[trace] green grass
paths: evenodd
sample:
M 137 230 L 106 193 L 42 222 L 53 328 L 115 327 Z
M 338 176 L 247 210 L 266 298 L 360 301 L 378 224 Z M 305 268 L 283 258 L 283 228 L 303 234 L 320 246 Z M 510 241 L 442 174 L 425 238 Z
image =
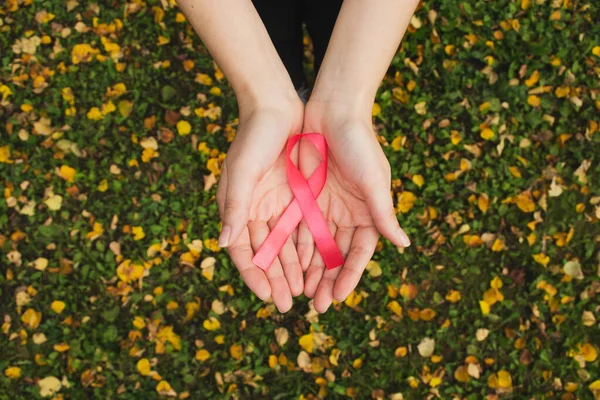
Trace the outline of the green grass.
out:
M 136 10 L 135 2 L 77 3 L 70 11 L 62 1 L 34 1 L 29 6 L 18 0 L 0 5 L 0 189 L 0 284 L 2 327 L 0 334 L 0 399 L 36 399 L 53 376 L 64 383 L 54 398 L 155 399 L 170 386 L 178 398 L 317 398 L 389 398 L 420 399 L 437 394 L 441 399 L 547 398 L 594 399 L 590 385 L 599 378 L 599 216 L 600 30 L 597 23 L 598 3 L 591 1 L 532 0 L 523 10 L 522 2 L 437 0 L 420 7 L 379 91 L 374 123 L 392 167 L 400 221 L 414 244 L 403 253 L 383 239 L 374 257 L 382 273 L 371 267 L 352 296 L 320 316 L 310 312 L 309 299 L 297 298 L 291 311 L 281 316 L 272 304 L 264 304 L 245 287 L 225 252 L 216 247 L 219 220 L 213 184 L 238 121 L 235 97 L 187 22 L 177 22 L 178 9 L 170 1 L 147 1 Z M 417 348 L 425 337 L 436 340 L 432 356 L 425 358 Z M 89 60 L 77 62 L 72 55 L 86 56 L 82 43 L 93 47 Z M 191 124 L 191 134 L 180 135 L 177 120 Z M 104 107 L 97 120 L 88 119 L 89 110 Z M 479 303 L 484 299 L 493 304 L 485 316 Z M 460 292 L 460 301 L 449 301 L 452 290 Z M 170 43 L 158 46 L 159 35 Z

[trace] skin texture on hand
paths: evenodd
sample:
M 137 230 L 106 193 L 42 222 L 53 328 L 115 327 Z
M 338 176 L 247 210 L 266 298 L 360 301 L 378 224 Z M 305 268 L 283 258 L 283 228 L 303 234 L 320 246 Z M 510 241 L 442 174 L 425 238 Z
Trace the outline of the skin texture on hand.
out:
M 280 311 L 285 312 L 291 307 L 292 295 L 299 295 L 303 289 L 303 281 L 295 246 L 290 237 L 274 264 L 265 272 L 252 263 L 253 254 L 266 238 L 270 227 L 284 211 L 292 197 L 286 179 L 284 146 L 289 136 L 300 132 L 302 126 L 303 104 L 295 91 L 289 76 L 258 14 L 251 1 L 227 0 L 178 0 L 178 4 L 231 84 L 238 100 L 240 124 L 235 138 L 227 154 L 218 188 L 217 199 L 222 219 L 222 229 L 219 241 L 220 247 L 227 247 L 231 257 L 246 284 L 260 299 L 267 300 L 270 296 Z
M 228 0 L 178 0 L 179 5 L 227 77 L 237 96 L 240 113 L 239 129 L 225 160 L 217 196 L 223 223 L 219 244 L 227 248 L 244 281 L 263 301 L 271 297 L 281 313 L 290 310 L 293 296 L 303 292 L 310 297 L 315 296 L 315 308 L 323 313 L 335 298 L 341 301 L 355 288 L 366 265 L 373 253 L 380 232 L 398 246 L 408 245 L 408 239 L 398 225 L 389 192 L 390 167 L 375 138 L 370 125 L 370 109 L 379 83 L 407 26 L 418 0 L 379 0 L 376 8 L 361 0 L 346 0 L 342 7 L 322 66 L 306 112 L 256 10 L 250 1 Z M 252 263 L 252 258 L 292 199 L 286 176 L 284 147 L 288 136 L 301 132 L 323 132 L 330 146 L 329 177 L 318 201 L 342 252 L 347 258 L 344 267 L 326 271 L 305 224 L 301 223 L 298 229 L 296 246 L 290 237 L 273 265 L 265 272 Z M 320 161 L 315 151 L 301 142 L 293 156 L 306 177 Z M 302 266 L 307 270 L 305 285 L 302 279 Z
M 281 312 L 287 312 L 292 307 L 292 297 L 301 294 L 303 290 L 302 272 L 292 236 L 288 239 L 278 257 L 266 272 L 252 263 L 252 257 L 269 234 L 270 229 L 284 212 L 293 197 L 287 181 L 284 147 L 289 136 L 299 132 L 301 128 L 303 105 L 299 99 L 296 103 L 279 109 L 258 109 L 248 115 L 241 113 L 239 129 L 226 157 L 217 193 L 217 198 L 223 222 L 220 246 L 226 246 L 245 283 L 261 300 L 266 300 L 270 297 Z
M 307 297 L 314 297 L 314 307 L 319 312 L 325 312 L 334 298 L 341 302 L 355 289 L 369 260 L 372 256 L 381 233 L 397 246 L 404 247 L 410 245 L 410 241 L 399 225 L 390 193 L 391 176 L 389 164 L 373 132 L 370 119 L 362 120 L 354 116 L 327 110 L 318 104 L 314 105 L 308 102 L 305 113 L 304 125 L 305 131 L 315 131 L 323 133 L 328 141 L 329 151 L 328 174 L 325 186 L 318 199 L 318 203 L 329 225 L 336 242 L 345 259 L 344 266 L 327 271 L 306 224 L 300 223 L 297 242 L 298 253 L 302 267 L 306 271 L 304 292 Z M 299 151 L 300 169 L 305 176 L 309 175 L 320 161 L 320 156 L 309 143 L 301 141 Z
M 380 232 L 395 245 L 404 247 L 410 244 L 408 237 L 399 226 L 390 193 L 391 177 L 390 166 L 372 130 L 371 111 L 376 92 L 407 27 L 418 0 L 378 0 L 376 8 L 363 0 L 345 0 L 338 16 L 315 86 L 305 110 L 304 132 L 320 132 L 325 135 L 330 150 L 327 182 L 318 200 L 346 262 L 341 268 L 325 270 L 322 258 L 314 248 L 314 243 L 305 224 L 301 224 L 298 232 L 297 247 L 302 267 L 306 270 L 304 294 L 314 298 L 314 308 L 320 312 L 325 312 L 334 298 L 341 302 L 354 290 L 367 264 L 374 252 Z M 318 162 L 318 157 L 309 145 L 301 143 L 299 156 L 301 170 L 306 177 Z

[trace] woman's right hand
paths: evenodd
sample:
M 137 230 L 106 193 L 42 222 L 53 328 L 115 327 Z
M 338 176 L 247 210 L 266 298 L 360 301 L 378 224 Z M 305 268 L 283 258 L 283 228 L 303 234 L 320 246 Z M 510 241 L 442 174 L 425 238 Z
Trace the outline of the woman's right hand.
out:
M 292 306 L 292 297 L 303 293 L 303 276 L 295 246 L 291 236 L 269 269 L 264 271 L 252 263 L 252 257 L 265 240 L 270 231 L 270 227 L 274 225 L 292 200 L 293 196 L 287 182 L 285 156 L 285 145 L 289 136 L 300 132 L 302 128 L 304 108 L 302 101 L 294 95 L 248 100 L 238 95 L 240 110 L 240 121 L 237 133 L 227 153 L 218 187 L 217 198 L 222 219 L 222 228 L 218 243 L 222 247 L 226 247 L 247 286 L 263 301 L 271 297 L 280 312 L 287 312 Z

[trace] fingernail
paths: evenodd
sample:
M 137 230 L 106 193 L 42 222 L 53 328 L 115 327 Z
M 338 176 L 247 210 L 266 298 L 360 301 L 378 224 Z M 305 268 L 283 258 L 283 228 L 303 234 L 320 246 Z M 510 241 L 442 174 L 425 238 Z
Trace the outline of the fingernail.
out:
M 408 247 L 411 244 L 409 239 L 407 235 L 403 230 L 404 229 L 400 228 L 398 230 L 398 234 L 400 241 L 404 247 Z
M 228 246 L 231 233 L 231 228 L 229 225 L 225 225 L 222 229 L 222 230 L 218 239 L 218 246 L 221 247 L 226 247 Z

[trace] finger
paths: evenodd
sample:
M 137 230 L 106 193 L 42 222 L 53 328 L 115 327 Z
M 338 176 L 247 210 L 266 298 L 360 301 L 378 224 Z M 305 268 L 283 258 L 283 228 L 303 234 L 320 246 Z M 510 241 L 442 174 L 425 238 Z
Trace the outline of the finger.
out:
M 290 235 L 281 250 L 278 257 L 281 264 L 291 292 L 292 296 L 298 296 L 303 293 L 304 284 L 302 271 L 295 246 L 291 235 Z M 269 228 L 271 228 L 275 225 L 276 221 L 272 218 L 269 222 Z
M 271 295 L 271 286 L 263 270 L 262 270 L 252 263 L 253 252 L 251 247 L 249 233 L 247 228 L 245 228 L 239 238 L 228 247 L 228 252 L 232 260 L 236 266 L 242 278 L 251 291 L 257 295 L 261 300 L 266 301 Z
M 326 312 L 333 300 L 334 285 L 343 267 L 339 267 L 333 269 L 325 270 L 317 289 L 314 299 L 314 308 L 320 313 Z M 356 228 L 354 227 L 338 227 L 335 237 L 335 241 L 343 256 L 345 259 L 349 251 Z
M 375 224 L 380 233 L 395 245 L 401 247 L 406 247 L 410 246 L 410 241 L 404 230 L 400 227 L 389 191 L 389 187 L 383 183 L 375 183 L 369 189 L 365 191 L 367 204 Z
M 366 266 L 373 254 L 379 237 L 379 233 L 375 227 L 359 227 L 355 232 L 352 241 L 351 246 L 344 264 L 336 280 L 333 292 L 334 298 L 339 301 L 343 301 L 356 287 Z
M 306 271 L 308 268 L 312 258 L 315 251 L 315 246 L 314 241 L 312 235 L 309 230 L 307 225 L 303 219 L 299 225 L 298 229 L 297 242 L 297 252 L 300 262 L 302 271 Z
M 226 176 L 227 183 L 222 206 L 222 229 L 218 241 L 219 247 L 226 247 L 236 240 L 248 223 L 250 207 L 256 183 L 258 179 L 257 173 L 247 166 L 243 168 L 233 165 L 228 165 L 223 171 Z
M 271 266 L 267 269 L 266 274 L 268 280 L 271 287 L 271 295 L 274 303 L 278 310 L 283 313 L 289 311 L 292 305 L 292 295 L 285 276 L 280 262 L 278 258 L 275 259 Z M 269 228 L 266 222 L 258 221 L 249 221 L 248 226 L 252 247 L 256 253 L 257 251 L 265 240 L 269 233 Z
M 320 253 L 316 247 L 306 273 L 304 286 L 304 295 L 310 298 L 313 298 L 321 280 L 324 272 L 326 268 L 324 261 Z M 337 227 L 334 223 L 330 222 L 329 224 L 329 228 L 335 238 Z

